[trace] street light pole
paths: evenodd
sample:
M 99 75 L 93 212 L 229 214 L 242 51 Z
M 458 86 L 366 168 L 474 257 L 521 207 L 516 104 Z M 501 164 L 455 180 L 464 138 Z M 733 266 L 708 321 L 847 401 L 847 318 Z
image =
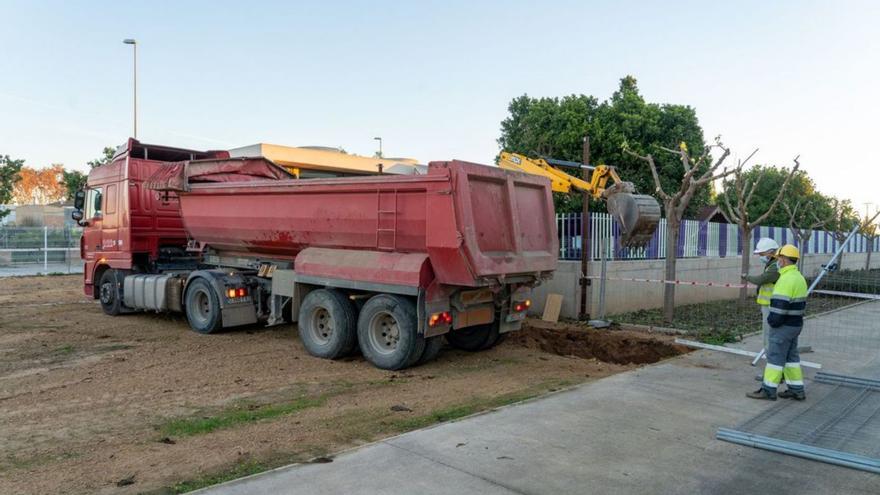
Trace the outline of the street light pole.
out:
M 122 42 L 133 46 L 133 129 L 134 133 L 132 137 L 137 138 L 137 43 L 135 39 L 126 39 Z
M 382 137 L 374 137 L 374 140 L 377 140 L 379 144 L 379 152 L 378 154 L 379 158 L 383 158 L 382 141 Z

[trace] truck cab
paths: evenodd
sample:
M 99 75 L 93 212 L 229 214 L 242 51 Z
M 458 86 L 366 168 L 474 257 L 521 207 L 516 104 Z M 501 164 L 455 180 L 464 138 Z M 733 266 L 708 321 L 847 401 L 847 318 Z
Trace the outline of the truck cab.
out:
M 85 190 L 78 192 L 75 203 L 74 219 L 84 228 L 80 243 L 80 251 L 84 264 L 84 293 L 97 299 L 101 298 L 102 278 L 107 278 L 105 290 L 110 290 L 111 280 L 103 275 L 113 268 L 122 274 L 139 272 L 146 273 L 156 272 L 162 266 L 181 262 L 186 259 L 187 236 L 184 230 L 176 194 L 160 194 L 145 187 L 145 182 L 162 167 L 174 162 L 212 158 L 228 158 L 226 151 L 202 151 L 145 144 L 130 138 L 125 144 L 119 146 L 110 163 L 90 170 Z

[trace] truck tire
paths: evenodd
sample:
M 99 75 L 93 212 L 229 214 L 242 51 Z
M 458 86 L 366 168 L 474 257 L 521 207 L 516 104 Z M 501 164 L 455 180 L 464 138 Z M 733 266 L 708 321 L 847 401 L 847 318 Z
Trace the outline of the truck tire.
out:
M 192 329 L 199 333 L 210 334 L 222 328 L 222 321 L 219 297 L 209 282 L 203 278 L 197 278 L 190 282 L 186 289 L 185 303 L 187 319 Z
M 120 286 L 122 282 L 123 275 L 117 270 L 113 269 L 107 269 L 102 275 L 99 284 L 99 299 L 102 309 L 106 314 L 114 316 L 119 315 L 122 311 L 121 291 Z
M 456 330 L 453 330 L 446 334 L 446 338 L 452 347 L 471 352 L 475 352 L 485 350 L 490 348 L 497 344 L 501 339 L 499 331 L 499 322 L 496 320 L 495 322 L 481 325 L 477 325 Z
M 425 337 L 418 332 L 416 308 L 412 301 L 404 297 L 396 295 L 381 294 L 370 298 L 361 310 L 358 320 L 358 339 L 361 351 L 366 359 L 378 368 L 389 370 L 398 370 L 414 365 L 423 354 L 425 347 Z
M 421 356 L 416 363 L 417 366 L 424 364 L 433 360 L 438 356 L 443 345 L 444 340 L 442 336 L 437 336 L 425 339 L 425 348 Z
M 318 289 L 308 293 L 304 299 L 298 314 L 298 329 L 301 341 L 308 352 L 314 356 L 327 359 L 337 359 L 351 354 L 357 343 L 357 313 L 353 302 L 344 294 L 336 290 L 324 289 Z

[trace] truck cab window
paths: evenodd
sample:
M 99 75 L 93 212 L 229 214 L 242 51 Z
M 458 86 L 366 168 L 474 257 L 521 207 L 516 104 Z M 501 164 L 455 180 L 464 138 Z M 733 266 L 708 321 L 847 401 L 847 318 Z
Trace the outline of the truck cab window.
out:
M 94 218 L 101 215 L 102 209 L 102 188 L 93 188 L 88 190 L 88 193 L 86 201 L 86 210 L 85 218 L 87 219 Z

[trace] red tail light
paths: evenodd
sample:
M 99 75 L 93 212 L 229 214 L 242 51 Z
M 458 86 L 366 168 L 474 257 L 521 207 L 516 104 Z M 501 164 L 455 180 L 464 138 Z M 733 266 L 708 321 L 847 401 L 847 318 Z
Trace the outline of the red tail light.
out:
M 237 291 L 237 295 L 238 297 L 242 297 L 246 296 L 247 292 L 245 288 L 238 288 Z
M 451 324 L 453 320 L 452 316 L 450 312 L 444 312 L 440 313 L 435 313 L 431 315 L 428 322 L 430 327 L 434 327 L 438 325 L 446 325 Z
M 529 300 L 524 300 L 526 301 L 519 302 L 515 304 L 513 308 L 515 313 L 516 312 L 522 312 L 527 310 L 531 305 L 531 301 Z

